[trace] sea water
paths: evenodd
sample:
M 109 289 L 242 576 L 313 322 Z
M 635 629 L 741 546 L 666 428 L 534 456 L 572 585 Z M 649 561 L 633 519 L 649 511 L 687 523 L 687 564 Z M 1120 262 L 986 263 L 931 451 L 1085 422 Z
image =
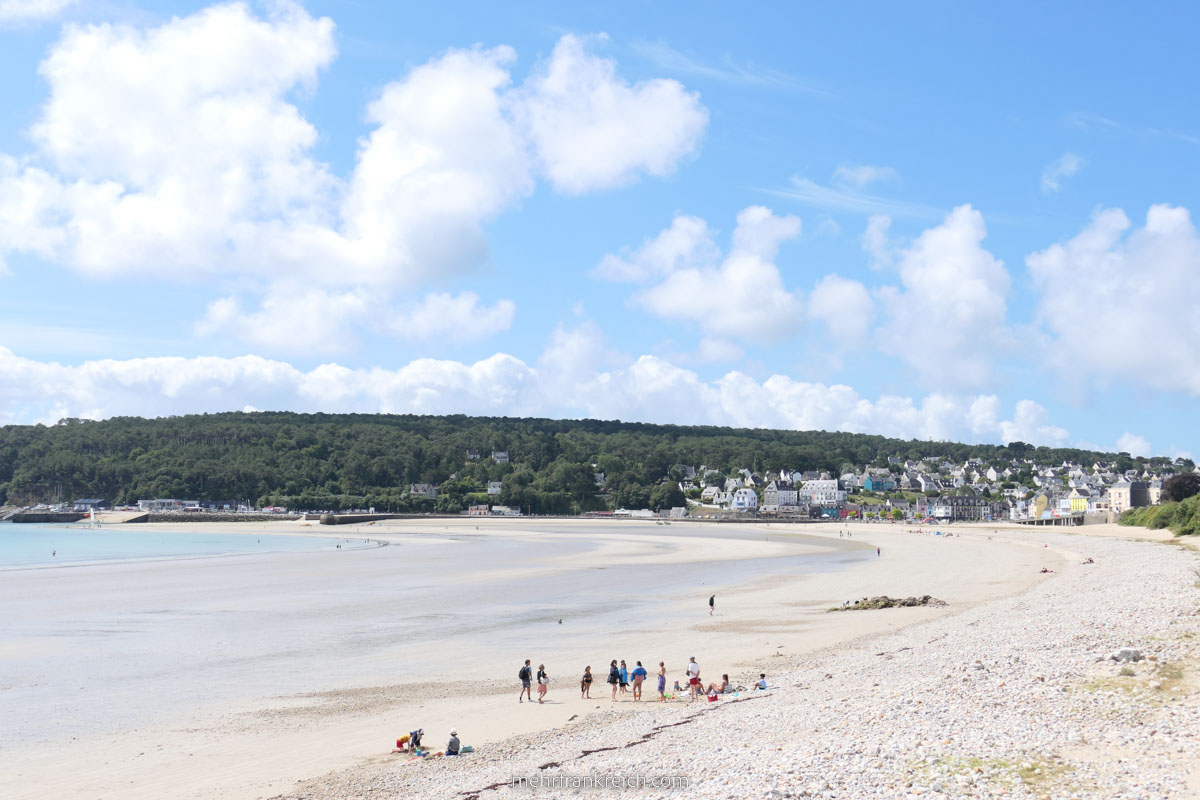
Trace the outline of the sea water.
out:
M 49 524 L 0 522 L 0 569 L 123 561 L 328 549 L 335 548 L 340 539 L 318 537 L 199 532 L 182 530 L 167 532 L 151 529 L 141 530 L 131 526 L 107 527 L 90 527 L 88 522 Z

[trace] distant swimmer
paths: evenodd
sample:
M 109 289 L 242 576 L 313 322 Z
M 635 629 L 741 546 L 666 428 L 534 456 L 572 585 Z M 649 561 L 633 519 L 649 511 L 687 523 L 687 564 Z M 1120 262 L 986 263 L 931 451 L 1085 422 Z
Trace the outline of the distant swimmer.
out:
M 710 597 L 708 602 L 710 609 L 710 616 L 713 615 L 715 606 L 715 594 Z
M 54 550 L 52 550 L 52 557 L 56 557 L 56 549 Z

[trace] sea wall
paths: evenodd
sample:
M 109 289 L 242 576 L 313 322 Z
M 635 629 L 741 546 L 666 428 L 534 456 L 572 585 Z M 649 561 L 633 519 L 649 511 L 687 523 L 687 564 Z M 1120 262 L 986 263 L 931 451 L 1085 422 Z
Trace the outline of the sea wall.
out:
M 85 518 L 88 514 L 81 512 L 19 512 L 11 517 L 12 523 L 60 523 L 75 522 Z
M 160 512 L 158 513 L 148 513 L 146 521 L 150 523 L 181 523 L 185 522 L 228 523 L 291 521 L 302 519 L 299 514 L 255 513 L 242 513 L 202 512 L 198 513 Z

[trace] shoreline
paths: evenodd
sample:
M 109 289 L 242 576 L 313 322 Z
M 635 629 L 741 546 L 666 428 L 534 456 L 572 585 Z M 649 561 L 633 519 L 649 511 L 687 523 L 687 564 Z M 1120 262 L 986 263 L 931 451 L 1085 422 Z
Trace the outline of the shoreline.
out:
M 1036 540 L 1080 557 L 1074 546 L 1096 555 L 1095 564 L 1071 559 L 1053 578 L 1030 585 L 1025 591 L 883 634 L 874 633 L 789 660 L 772 692 L 690 707 L 646 707 L 637 715 L 609 711 L 516 741 L 502 742 L 466 758 L 407 763 L 378 759 L 304 783 L 275 800 L 440 796 L 450 786 L 456 795 L 473 798 L 526 797 L 530 786 L 514 786 L 514 778 L 549 781 L 587 776 L 687 776 L 687 790 L 649 792 L 647 796 L 732 797 L 945 797 L 1200 798 L 1200 580 L 1200 567 L 1191 549 L 1158 547 L 1156 539 L 1127 540 L 1110 533 L 1088 541 L 1056 533 Z M 1122 646 L 1140 647 L 1142 660 L 1117 664 L 1108 655 Z
M 124 785 L 121 795 L 247 798 L 277 793 L 296 780 L 385 759 L 385 745 L 408 728 L 408 719 L 431 733 L 457 724 L 468 743 L 493 747 L 510 739 L 556 728 L 578 713 L 580 721 L 612 713 L 593 706 L 612 706 L 603 694 L 602 666 L 590 657 L 598 680 L 593 695 L 604 699 L 589 705 L 576 700 L 574 667 L 552 668 L 551 697 L 558 711 L 515 719 L 508 694 L 517 692 L 503 668 L 496 687 L 463 695 L 463 687 L 488 682 L 478 674 L 454 679 L 437 691 L 420 681 L 325 686 L 323 691 L 264 697 L 253 703 L 234 703 L 218 714 L 206 712 L 196 719 L 137 730 L 132 741 L 123 737 L 86 737 L 87 745 L 70 757 L 80 769 L 96 774 L 89 785 L 99 787 L 114 779 L 112 764 L 140 758 L 134 785 Z M 794 532 L 774 522 L 765 539 L 820 538 L 862 550 L 872 537 L 880 540 L 887 556 L 829 573 L 760 579 L 746 584 L 719 587 L 716 619 L 702 612 L 681 627 L 641 628 L 609 635 L 623 642 L 612 650 L 629 655 L 668 652 L 668 687 L 692 650 L 699 651 L 705 682 L 727 671 L 737 682 L 737 671 L 774 673 L 797 651 L 809 657 L 960 612 L 1041 583 L 1041 577 L 1018 563 L 1059 563 L 1064 556 L 1023 543 L 987 542 L 987 536 L 935 537 L 904 533 L 902 526 L 859 525 L 852 540 L 837 539 L 838 523 L 818 532 L 811 523 Z M 741 555 L 749 548 L 774 550 L 783 542 L 709 539 L 663 529 L 615 531 L 604 521 L 597 535 L 585 521 L 558 536 L 607 539 L 601 556 L 612 570 L 649 558 L 664 563 L 694 557 L 688 548 L 717 548 L 719 556 Z M 952 601 L 949 609 L 895 609 L 851 615 L 824 615 L 833 600 L 851 599 L 850 587 L 863 587 L 863 594 L 930 594 Z M 52 780 L 53 794 L 67 797 L 87 794 L 77 781 L 52 779 L 57 747 L 22 760 L 23 780 L 10 788 Z M 446 534 L 465 540 L 476 520 L 456 526 L 398 524 L 383 532 L 374 524 L 371 534 L 412 543 Z M 980 563 L 986 551 L 1017 558 L 1002 568 L 1020 572 L 999 585 L 966 586 L 981 575 L 995 578 L 996 563 Z M 216 763 L 242 777 L 221 779 L 191 764 Z M 504 536 L 518 538 L 513 529 L 531 527 L 527 519 L 499 525 Z M 178 753 L 163 743 L 177 741 L 182 730 L 193 755 Z M 688 614 L 675 600 L 663 599 L 664 615 Z M 670 556 L 646 548 L 663 546 L 664 541 L 685 544 Z M 723 619 L 727 611 L 741 606 L 747 613 Z M 942 582 L 940 588 L 924 592 L 926 580 Z M 952 552 L 956 545 L 966 545 L 971 557 Z M 909 575 L 888 577 L 891 569 L 903 569 Z M 523 536 L 540 537 L 547 534 L 531 530 Z M 571 664 L 570 647 L 560 663 Z M 966 575 L 953 569 L 962 560 Z M 286 722 L 284 732 L 271 728 Z M 510 656 L 499 660 L 507 668 Z

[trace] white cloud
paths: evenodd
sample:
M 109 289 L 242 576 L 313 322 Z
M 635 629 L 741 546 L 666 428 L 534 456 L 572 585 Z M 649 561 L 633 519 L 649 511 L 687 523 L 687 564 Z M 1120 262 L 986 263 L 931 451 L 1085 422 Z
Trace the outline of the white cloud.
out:
M 938 385 L 981 386 L 991 378 L 992 355 L 1010 345 L 1011 335 L 1006 323 L 1006 298 L 1010 289 L 1010 278 L 1002 263 L 980 245 L 987 234 L 982 215 L 968 204 L 955 208 L 939 226 L 925 230 L 899 257 L 900 287 L 885 287 L 879 291 L 879 300 L 887 321 L 879 332 L 879 349 L 908 363 L 928 381 Z
M 481 304 L 479 296 L 472 292 L 463 292 L 456 295 L 445 293 L 430 293 L 418 303 L 389 315 L 392 328 L 403 338 L 410 340 L 446 339 L 456 342 L 480 340 L 509 329 L 515 314 L 515 304 L 509 299 L 500 300 L 490 307 Z
M 39 66 L 50 94 L 28 134 L 36 150 L 18 159 L 0 153 L 0 272 L 6 255 L 22 251 L 96 277 L 191 281 L 233 277 L 245 291 L 272 292 L 278 283 L 296 284 L 342 296 L 363 291 L 382 301 L 477 267 L 488 259 L 484 224 L 533 193 L 540 175 L 561 191 L 578 193 L 669 173 L 698 146 L 708 117 L 697 96 L 672 80 L 653 80 L 632 84 L 617 75 L 614 61 L 590 54 L 580 38 L 566 35 L 523 85 L 513 87 L 510 69 L 517 55 L 508 47 L 449 50 L 385 86 L 365 111 L 371 129 L 359 142 L 356 164 L 348 176 L 338 176 L 312 154 L 320 135 L 292 100 L 297 91 L 315 91 L 318 76 L 336 57 L 334 24 L 287 0 L 278 0 L 260 18 L 244 3 L 222 3 L 150 28 L 121 24 L 68 25 Z M 228 302 L 212 313 L 229 313 Z
M 1044 168 L 1041 179 L 1041 192 L 1049 194 L 1060 190 L 1063 179 L 1075 175 L 1085 163 L 1083 159 L 1076 154 L 1068 152 L 1051 164 Z
M 860 346 L 867 338 L 874 312 L 874 303 L 868 290 L 861 282 L 831 274 L 818 281 L 811 293 L 809 300 L 809 316 L 824 323 L 830 339 L 838 349 L 850 349 Z
M 701 268 L 710 266 L 720 259 L 720 250 L 712 239 L 706 221 L 693 216 L 677 215 L 670 226 L 634 250 L 623 250 L 620 255 L 607 254 L 592 272 L 595 277 L 615 281 L 641 282 L 662 277 L 682 268 Z
M 568 34 L 560 39 L 549 61 L 537 70 L 518 97 L 515 112 L 533 145 L 545 173 L 558 190 L 573 194 L 630 183 L 642 172 L 660 177 L 672 173 L 681 159 L 695 151 L 708 121 L 708 111 L 699 103 L 699 97 L 674 80 L 655 79 L 632 85 L 615 75 L 615 62 L 589 54 L 580 38 Z
M 1047 359 L 1061 378 L 1071 378 L 1083 384 L 1129 382 L 1141 388 L 1183 392 L 1200 396 L 1200 313 L 1200 239 L 1186 209 L 1157 204 L 1149 209 L 1144 227 L 1131 230 L 1131 222 L 1121 210 L 1100 210 L 1084 230 L 1064 244 L 1057 244 L 1026 258 L 1037 293 L 1039 323 L 1050 337 Z
M 891 265 L 894 257 L 889 241 L 888 234 L 892 220 L 887 214 L 877 214 L 869 217 L 867 226 L 860 240 L 863 248 L 871 257 L 870 265 L 872 269 L 882 269 Z
M 674 270 L 661 283 L 636 294 L 633 301 L 661 318 L 694 323 L 708 334 L 720 337 L 782 340 L 797 331 L 803 320 L 803 301 L 798 295 L 786 289 L 774 260 L 780 244 L 801 234 L 801 220 L 793 216 L 778 217 L 765 207 L 751 206 L 739 213 L 730 251 L 720 265 L 709 267 L 689 266 Z
M 900 175 L 894 168 L 887 166 L 865 165 L 839 166 L 833 174 L 834 183 L 847 184 L 862 187 L 874 182 L 888 182 L 900 180 Z
M 711 382 L 660 357 L 623 358 L 609 350 L 595 325 L 587 322 L 574 329 L 558 329 L 536 367 L 501 353 L 470 364 L 421 358 L 395 370 L 376 368 L 353 369 L 330 363 L 303 372 L 287 363 L 254 356 L 231 358 L 149 358 L 90 361 L 74 366 L 25 359 L 0 346 L 0 424 L 52 421 L 69 416 L 99 418 L 117 415 L 156 416 L 246 408 L 311 412 L 461 413 L 487 415 L 616 418 L 660 423 L 707 424 L 866 432 L 902 438 L 1012 440 L 1052 444 L 1067 434 L 1046 421 L 1044 408 L 1026 400 L 1016 405 L 1013 421 L 996 422 L 1001 407 L 995 398 L 983 399 L 985 424 L 979 428 L 979 398 L 934 393 L 922 398 L 885 395 L 871 401 L 848 386 L 797 381 L 779 374 L 760 382 L 734 370 Z
M 305 288 L 284 284 L 273 287 L 264 295 L 260 307 L 254 311 L 245 311 L 238 298 L 230 296 L 212 302 L 194 328 L 199 336 L 227 336 L 271 352 L 296 354 L 311 353 L 325 355 L 350 350 L 358 343 L 353 331 L 355 320 L 365 317 L 372 302 L 365 291 L 330 292 L 316 287 Z
M 74 4 L 77 0 L 0 0 L 0 24 L 28 22 L 53 18 L 57 16 L 68 7 Z
M 1069 437 L 1069 431 L 1049 423 L 1049 414 L 1043 406 L 1031 400 L 1022 400 L 1016 403 L 1012 420 L 1000 420 L 1000 401 L 996 395 L 982 395 L 972 401 L 967 412 L 970 432 L 976 437 L 986 440 L 998 440 L 1005 444 L 1017 441 L 1040 446 L 1063 446 Z
M 367 327 L 410 341 L 446 340 L 460 342 L 482 339 L 508 329 L 515 314 L 515 303 L 503 299 L 488 308 L 475 293 L 434 293 L 396 308 L 362 290 L 340 292 L 282 283 L 270 288 L 257 311 L 245 311 L 237 297 L 225 297 L 211 303 L 196 327 L 196 334 L 204 336 L 227 336 L 271 352 L 297 354 L 301 353 L 334 354 L 352 349 L 357 345 L 356 328 Z
M 1116 452 L 1124 452 L 1128 453 L 1132 456 L 1143 456 L 1148 457 L 1153 454 L 1150 442 L 1144 437 L 1129 432 L 1125 432 L 1117 439 L 1116 448 Z

